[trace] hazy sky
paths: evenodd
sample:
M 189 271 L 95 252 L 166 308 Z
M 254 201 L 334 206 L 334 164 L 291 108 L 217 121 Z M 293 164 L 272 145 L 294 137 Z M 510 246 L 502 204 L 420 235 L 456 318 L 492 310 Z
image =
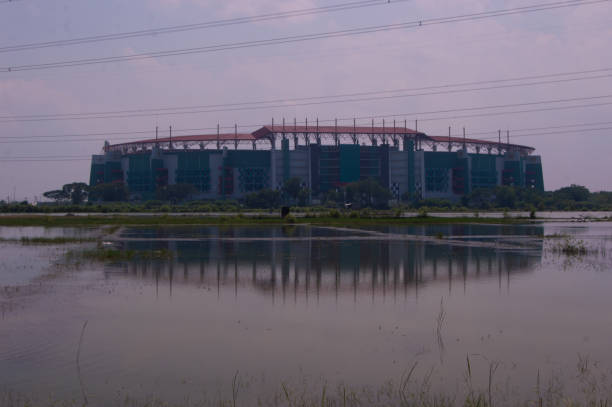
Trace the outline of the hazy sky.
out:
M 171 124 L 178 134 L 196 134 L 208 131 L 180 131 L 238 124 L 245 133 L 274 120 L 305 120 L 396 115 L 398 122 L 419 120 L 419 130 L 434 135 L 447 135 L 449 125 L 457 135 L 465 125 L 468 136 L 497 139 L 497 129 L 510 129 L 511 142 L 533 146 L 542 157 L 546 190 L 574 183 L 584 185 L 593 190 L 612 190 L 612 38 L 612 1 L 537 12 L 310 41 L 132 61 L 39 70 L 6 72 L 6 67 L 181 49 L 417 21 L 548 3 L 555 0 L 508 1 L 494 0 L 452 1 L 422 0 L 384 1 L 377 5 L 336 12 L 86 44 L 0 53 L 0 200 L 16 191 L 17 199 L 40 197 L 43 192 L 73 181 L 89 182 L 90 154 L 100 153 L 104 140 L 114 143 L 153 136 L 156 124 L 165 132 Z M 129 0 L 15 0 L 0 2 L 0 49 L 10 46 L 134 31 L 350 3 L 352 0 Z M 392 98 L 294 106 L 287 102 L 239 110 L 186 113 L 88 119 L 78 116 L 63 120 L 14 121 L 14 116 L 83 113 L 200 106 L 419 88 L 441 88 L 384 94 Z M 480 83 L 527 76 L 542 76 L 528 81 Z M 526 86 L 499 87 L 528 82 L 550 82 Z M 102 135 L 95 134 L 137 131 L 149 133 Z M 480 82 L 459 88 L 444 86 L 468 82 Z M 583 72 L 576 75 L 550 76 L 570 72 Z

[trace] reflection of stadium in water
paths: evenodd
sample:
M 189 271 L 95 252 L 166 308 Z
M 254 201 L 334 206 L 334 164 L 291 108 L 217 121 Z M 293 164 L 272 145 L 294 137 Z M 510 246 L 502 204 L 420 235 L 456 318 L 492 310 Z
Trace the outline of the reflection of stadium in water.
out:
M 273 296 L 309 296 L 349 294 L 356 296 L 371 295 L 382 296 L 415 290 L 436 283 L 446 283 L 450 291 L 456 283 L 465 284 L 469 279 L 497 278 L 500 285 L 510 283 L 511 274 L 530 271 L 541 261 L 542 241 L 529 239 L 529 250 L 502 250 L 489 247 L 447 245 L 376 238 L 361 240 L 352 240 L 347 236 L 320 236 L 320 231 L 314 234 L 302 227 L 297 240 L 281 228 L 268 229 L 257 237 L 253 236 L 253 229 L 233 228 L 230 234 L 227 230 L 215 231 L 210 227 L 205 230 L 210 240 L 199 240 L 182 237 L 175 240 L 168 236 L 168 231 L 148 232 L 144 240 L 126 240 L 123 247 L 132 250 L 170 250 L 174 255 L 172 260 L 146 261 L 142 260 L 126 262 L 122 267 L 126 275 L 146 279 L 154 279 L 157 284 L 173 286 L 188 284 L 207 287 L 221 291 L 233 287 L 235 295 L 239 295 L 241 289 L 254 290 Z M 500 226 L 489 226 L 480 230 L 469 229 L 463 236 L 485 241 L 498 240 L 508 236 Z M 526 234 L 530 235 L 541 234 L 541 228 L 532 226 Z

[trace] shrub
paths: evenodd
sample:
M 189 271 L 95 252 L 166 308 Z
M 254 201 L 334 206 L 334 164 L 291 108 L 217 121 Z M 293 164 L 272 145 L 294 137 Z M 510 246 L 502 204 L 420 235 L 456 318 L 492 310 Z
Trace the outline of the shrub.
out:
M 328 215 L 333 218 L 339 218 L 341 215 L 339 211 L 335 209 L 333 209 L 329 211 Z
M 367 209 L 362 209 L 359 214 L 360 218 L 368 219 L 371 218 L 371 212 Z

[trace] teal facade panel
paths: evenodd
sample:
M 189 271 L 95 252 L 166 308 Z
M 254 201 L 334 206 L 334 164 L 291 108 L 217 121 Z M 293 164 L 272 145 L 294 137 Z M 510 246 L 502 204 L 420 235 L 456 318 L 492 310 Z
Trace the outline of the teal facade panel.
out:
M 360 177 L 360 146 L 352 144 L 340 145 L 340 183 L 347 183 L 359 181 Z
M 181 184 L 192 184 L 199 192 L 209 192 L 211 189 L 211 181 L 210 158 L 212 151 L 187 151 L 177 153 L 177 167 L 175 175 L 176 183 Z M 158 179 L 158 183 L 162 184 L 163 180 L 164 169 L 156 169 L 159 174 Z M 167 169 L 165 172 L 167 178 Z
M 528 187 L 536 190 L 542 192 L 544 191 L 544 187 L 543 172 L 541 163 L 532 163 L 526 164 L 525 175 L 525 185 Z
M 498 174 L 496 166 L 497 160 L 497 156 L 480 154 L 471 154 L 471 186 L 472 190 L 482 188 L 493 188 L 497 186 L 498 178 Z

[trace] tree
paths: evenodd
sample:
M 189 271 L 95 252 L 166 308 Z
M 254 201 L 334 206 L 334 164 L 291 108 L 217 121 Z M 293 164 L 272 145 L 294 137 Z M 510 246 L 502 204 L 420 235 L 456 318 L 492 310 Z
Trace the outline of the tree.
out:
M 483 209 L 489 209 L 491 206 L 494 199 L 494 190 L 487 188 L 476 188 L 469 194 L 462 197 L 461 201 L 464 206 L 472 208 Z
M 292 204 L 296 203 L 301 206 L 305 206 L 308 202 L 310 193 L 309 189 L 302 186 L 301 179 L 297 177 L 293 177 L 286 180 L 283 185 L 282 190 L 283 196 L 285 201 Z
M 368 178 L 369 179 L 362 180 L 347 184 L 345 188 L 346 193 L 345 194 L 347 202 L 353 202 L 357 204 L 361 207 L 384 208 L 388 207 L 388 202 L 391 197 L 390 191 L 382 186 L 374 179 Z
M 294 177 L 285 180 L 282 188 L 283 193 L 288 197 L 295 200 L 297 197 L 301 188 L 301 182 L 300 178 Z
M 65 184 L 61 190 L 54 190 L 43 193 L 43 195 L 47 198 L 55 200 L 57 202 L 62 202 L 71 201 L 71 203 L 77 205 L 83 203 L 87 197 L 89 193 L 89 187 L 86 183 L 78 182 L 73 182 L 75 183 Z
M 80 182 L 77 182 L 64 185 L 62 189 L 69 196 L 72 203 L 76 205 L 83 203 L 87 199 L 89 192 L 89 187 L 86 183 Z
M 555 199 L 560 200 L 567 200 L 579 202 L 583 202 L 588 200 L 590 196 L 590 191 L 586 187 L 578 185 L 572 184 L 568 187 L 564 187 L 559 189 L 554 192 Z
M 510 186 L 499 186 L 495 188 L 495 202 L 497 207 L 501 207 L 510 209 L 514 209 L 516 205 L 516 201 L 517 197 L 514 187 Z
M 323 202 L 327 205 L 335 206 L 343 203 L 344 199 L 343 198 L 343 192 L 339 190 L 331 189 L 328 191 L 323 196 Z
M 258 208 L 256 209 L 270 208 L 270 209 L 279 207 L 281 203 L 281 196 L 280 192 L 274 190 L 266 189 L 255 192 L 249 194 L 245 196 L 244 200 L 245 204 L 248 208 Z
M 307 188 L 301 188 L 299 192 L 297 197 L 297 201 L 299 206 L 304 206 L 308 205 L 310 198 L 310 190 Z
M 165 201 L 178 202 L 183 201 L 189 198 L 196 193 L 196 188 L 191 184 L 182 183 L 180 184 L 175 184 L 162 186 L 157 189 L 156 194 L 157 199 Z
M 51 199 L 57 202 L 63 202 L 68 201 L 69 197 L 63 190 L 52 190 L 43 193 L 43 196 L 49 199 Z
M 127 187 L 123 183 L 120 182 L 116 183 L 109 183 L 99 184 L 95 186 L 90 188 L 89 196 L 90 200 L 103 201 L 107 202 L 112 201 L 126 201 L 129 195 Z

